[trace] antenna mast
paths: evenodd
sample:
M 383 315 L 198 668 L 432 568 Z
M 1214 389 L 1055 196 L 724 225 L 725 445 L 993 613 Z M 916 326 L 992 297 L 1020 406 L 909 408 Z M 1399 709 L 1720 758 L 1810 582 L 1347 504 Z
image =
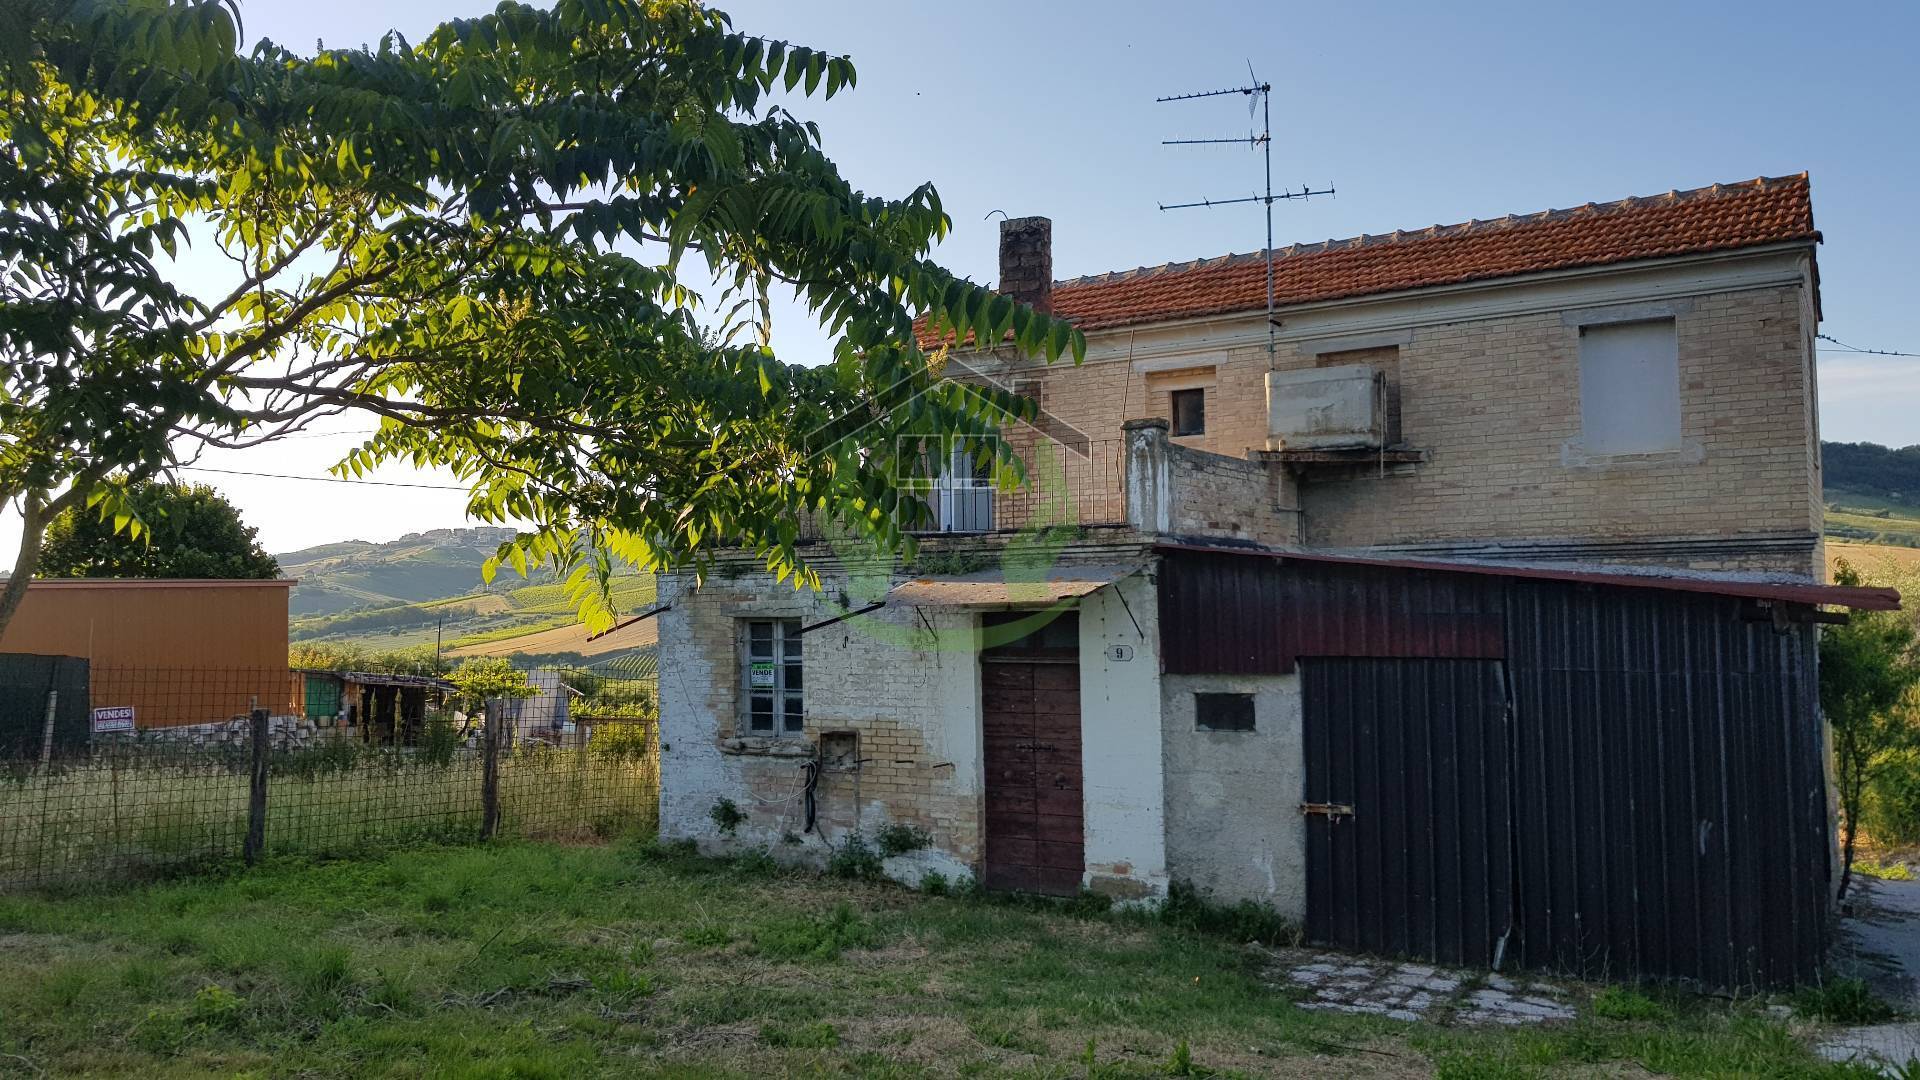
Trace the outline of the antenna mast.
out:
M 1274 190 L 1271 154 L 1271 84 L 1257 79 L 1249 63 L 1250 82 L 1245 86 L 1160 97 L 1155 102 L 1164 103 L 1197 100 L 1238 94 L 1249 98 L 1250 113 L 1254 97 L 1258 97 L 1263 127 L 1260 132 L 1243 138 L 1165 139 L 1161 145 L 1180 146 L 1244 144 L 1263 153 L 1264 186 L 1262 194 L 1226 199 L 1203 199 L 1199 201 L 1158 205 L 1161 211 L 1192 208 L 1209 208 L 1257 202 L 1264 207 L 1266 234 L 1264 250 L 1267 336 L 1267 348 L 1270 370 L 1275 366 L 1277 324 L 1274 318 L 1275 298 L 1273 251 L 1273 203 L 1280 200 L 1309 199 L 1316 195 L 1335 195 L 1334 187 L 1315 191 L 1303 183 L 1298 191 L 1283 189 L 1278 193 Z

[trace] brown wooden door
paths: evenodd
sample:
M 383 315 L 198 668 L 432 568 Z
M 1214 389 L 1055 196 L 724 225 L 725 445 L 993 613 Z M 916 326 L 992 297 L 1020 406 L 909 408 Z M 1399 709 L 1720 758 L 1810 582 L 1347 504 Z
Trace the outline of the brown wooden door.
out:
M 1079 893 L 1084 867 L 1082 763 L 1079 674 L 1076 663 L 982 659 L 986 810 L 984 884 L 989 889 L 1068 895 Z

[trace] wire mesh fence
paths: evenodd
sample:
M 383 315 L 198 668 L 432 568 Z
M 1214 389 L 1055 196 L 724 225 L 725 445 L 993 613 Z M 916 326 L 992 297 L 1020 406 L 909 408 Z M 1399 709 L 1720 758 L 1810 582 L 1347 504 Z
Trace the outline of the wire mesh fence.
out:
M 71 658 L 5 658 L 0 665 L 0 889 L 104 879 L 273 855 L 332 855 L 425 840 L 454 841 L 501 835 L 540 838 L 603 836 L 653 826 L 657 816 L 658 758 L 652 683 L 579 670 L 529 671 L 524 695 L 474 702 L 443 678 L 361 672 L 90 668 Z

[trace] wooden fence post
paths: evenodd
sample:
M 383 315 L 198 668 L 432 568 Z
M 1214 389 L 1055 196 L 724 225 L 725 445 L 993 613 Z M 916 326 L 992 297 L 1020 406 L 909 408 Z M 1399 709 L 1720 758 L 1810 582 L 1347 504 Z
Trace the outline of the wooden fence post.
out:
M 499 773 L 499 758 L 504 726 L 504 710 L 500 700 L 488 700 L 484 705 L 485 724 L 483 736 L 483 765 L 482 788 L 483 818 L 481 840 L 491 839 L 497 831 L 500 814 L 498 785 Z
M 40 765 L 44 767 L 50 764 L 54 742 L 55 727 L 59 690 L 49 688 L 43 727 L 43 735 L 40 758 Z
M 254 866 L 263 851 L 267 806 L 269 727 L 267 710 L 255 708 L 250 714 L 250 782 L 248 824 L 243 850 L 244 860 L 247 866 Z

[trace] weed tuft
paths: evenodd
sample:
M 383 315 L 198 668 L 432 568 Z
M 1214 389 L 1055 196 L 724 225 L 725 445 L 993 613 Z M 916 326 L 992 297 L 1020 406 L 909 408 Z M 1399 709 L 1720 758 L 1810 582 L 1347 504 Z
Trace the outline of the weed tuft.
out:
M 1630 988 L 1612 986 L 1604 989 L 1594 996 L 1592 1003 L 1592 1011 L 1601 1017 L 1622 1021 L 1662 1021 L 1671 1018 L 1671 1010 L 1644 993 Z
M 883 876 L 881 856 L 869 845 L 862 834 L 852 833 L 835 849 L 828 862 L 827 871 L 831 876 L 852 880 L 880 880 Z
M 876 844 L 882 857 L 895 857 L 930 847 L 932 835 L 925 829 L 915 825 L 895 823 L 885 826 L 876 833 Z
M 1820 986 L 1804 988 L 1794 996 L 1793 1005 L 1796 1012 L 1827 1022 L 1847 1024 L 1867 1024 L 1883 1022 L 1893 1017 L 1894 1010 L 1872 993 L 1865 983 L 1856 978 L 1834 979 Z
M 755 952 L 773 959 L 798 960 L 831 960 L 837 958 L 844 949 L 870 945 L 874 937 L 873 928 L 858 916 L 848 904 L 841 902 L 825 917 L 786 918 L 770 920 L 753 931 L 753 944 Z
M 794 1049 L 832 1049 L 840 1044 L 839 1032 L 830 1024 L 823 1021 L 802 1025 L 786 1025 L 770 1024 L 762 1027 L 759 1034 L 762 1042 L 771 1047 Z
M 1158 910 L 1159 920 L 1170 927 L 1221 937 L 1235 942 L 1287 946 L 1297 945 L 1302 938 L 1299 928 L 1270 905 L 1245 900 L 1229 905 L 1222 905 L 1212 900 L 1209 894 L 1187 882 L 1173 882 L 1166 898 Z
M 721 798 L 709 809 L 709 816 L 716 827 L 725 835 L 730 837 L 735 835 L 738 826 L 747 820 L 747 816 L 730 798 Z

